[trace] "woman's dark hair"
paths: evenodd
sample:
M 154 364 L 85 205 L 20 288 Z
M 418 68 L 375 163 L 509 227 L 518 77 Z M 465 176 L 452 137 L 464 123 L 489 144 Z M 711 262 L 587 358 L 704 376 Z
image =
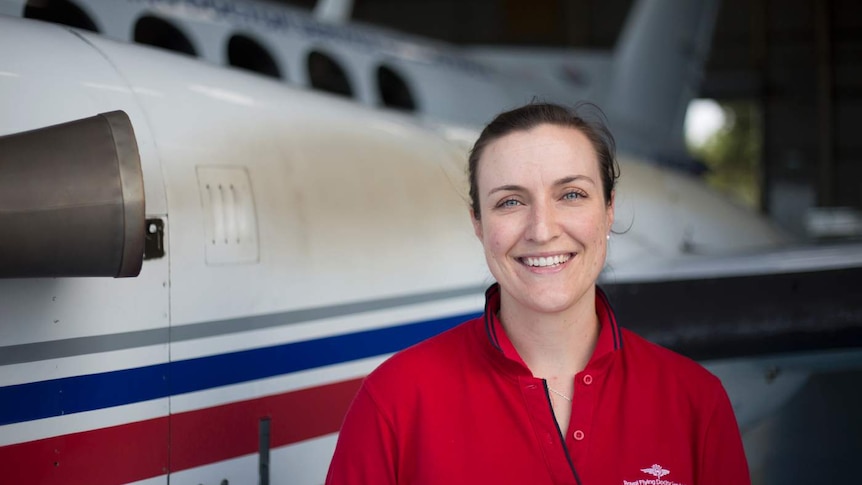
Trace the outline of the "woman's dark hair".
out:
M 500 114 L 485 127 L 470 152 L 468 170 L 470 189 L 470 201 L 474 216 L 477 220 L 481 218 L 478 196 L 477 177 L 478 163 L 486 147 L 494 141 L 514 132 L 530 130 L 542 124 L 548 124 L 573 128 L 584 134 L 591 143 L 597 154 L 605 204 L 610 204 L 612 192 L 619 176 L 619 169 L 615 157 L 615 141 L 604 121 L 604 115 L 596 105 L 583 103 L 571 108 L 549 103 L 532 103 Z M 579 112 L 586 108 L 598 115 L 589 120 Z

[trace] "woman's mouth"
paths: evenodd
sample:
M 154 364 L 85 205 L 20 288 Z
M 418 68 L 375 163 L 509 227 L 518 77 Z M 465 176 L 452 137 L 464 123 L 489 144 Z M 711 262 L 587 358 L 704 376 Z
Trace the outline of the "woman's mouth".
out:
M 557 255 L 541 257 L 524 257 L 518 258 L 522 264 L 531 267 L 540 268 L 557 266 L 565 263 L 573 257 L 573 253 L 566 253 Z

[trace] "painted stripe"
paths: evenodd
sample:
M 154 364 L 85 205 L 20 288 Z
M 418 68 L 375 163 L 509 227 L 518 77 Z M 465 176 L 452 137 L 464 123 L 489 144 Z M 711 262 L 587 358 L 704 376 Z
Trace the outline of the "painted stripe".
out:
M 119 350 L 216 336 L 262 329 L 347 315 L 381 310 L 479 294 L 485 292 L 485 286 L 470 286 L 448 290 L 386 298 L 264 315 L 182 325 L 176 326 L 169 329 L 164 328 L 107 335 L 74 338 L 0 347 L 0 366 L 5 365 Z
M 362 378 L 313 388 L 174 415 L 171 418 L 172 445 L 171 466 L 172 471 L 178 471 L 257 452 L 258 440 L 258 422 L 261 417 L 269 417 L 271 424 L 271 447 L 276 448 L 338 431 L 350 403 L 361 385 Z
M 168 398 L 159 399 L 86 412 L 79 413 L 11 424 L 0 427 L 0 447 L 25 442 L 39 440 L 56 436 L 89 431 L 95 429 L 115 426 L 167 416 L 173 407 Z M 250 398 L 260 396 L 264 393 L 257 393 L 244 398 Z M 290 389 L 282 389 L 275 392 L 285 392 Z M 231 401 L 222 402 L 232 402 L 243 398 L 238 398 Z M 335 378 L 329 381 L 343 380 Z M 220 403 L 210 403 L 215 405 Z
M 125 485 L 169 485 L 168 475 L 160 475 L 158 476 L 149 478 L 144 480 L 132 482 Z
M 473 295 L 484 293 L 485 286 L 470 286 L 455 289 L 336 305 L 286 312 L 277 314 L 226 320 L 215 322 L 207 322 L 178 326 L 171 329 L 171 342 L 195 339 L 280 326 L 284 325 L 381 310 Z
M 105 485 L 140 480 L 193 468 L 258 452 L 258 423 L 263 416 L 270 419 L 272 449 L 337 432 L 353 397 L 361 385 L 362 378 L 337 383 L 172 415 L 169 420 L 165 417 L 29 442 L 0 448 L 0 463 L 4 464 L 3 483 L 73 484 Z
M 3 425 L 124 405 L 168 396 L 168 364 L 157 365 L 90 375 L 80 376 L 9 386 L 0 388 L 0 425 Z
M 99 409 L 256 380 L 349 361 L 395 352 L 441 332 L 479 314 L 453 316 L 414 323 L 268 347 L 117 371 L 16 385 L 0 388 L 0 425 L 15 423 Z
M 170 343 L 171 360 L 185 360 L 257 348 L 272 346 L 388 327 L 440 317 L 478 312 L 482 308 L 480 294 L 463 297 L 363 313 L 353 314 L 269 328 Z M 116 370 L 116 367 L 104 369 L 102 371 Z M 49 376 L 44 379 L 51 378 L 64 376 Z M 142 365 L 154 364 L 158 362 L 139 364 Z
M 100 353 L 156 345 L 165 345 L 169 340 L 169 330 L 165 328 L 160 328 L 108 335 L 72 338 L 27 344 L 22 344 L 0 347 L 0 366 L 96 353 Z
M 124 350 L 106 352 L 33 362 L 15 364 L 0 366 L 0 387 L 22 384 L 53 379 L 57 379 L 154 365 L 168 362 L 172 350 L 167 343 Z M 270 345 L 287 342 L 272 340 Z M 294 341 L 311 339 L 316 337 L 312 336 L 304 339 L 295 339 Z M 239 346 L 233 350 L 240 350 Z M 213 354 L 221 352 L 210 352 Z
M 155 419 L 13 445 L 0 448 L 0 461 L 3 465 L 2 474 L 3 483 L 16 484 L 67 485 L 109 485 L 132 482 L 164 474 L 168 471 L 169 423 L 167 416 Z
M 170 413 L 187 412 L 265 396 L 285 393 L 321 385 L 325 383 L 350 380 L 366 376 L 393 354 L 381 354 L 383 355 L 288 374 L 195 392 L 170 396 Z M 22 426 L 32 423 L 39 423 L 48 420 L 39 420 L 9 426 Z M 105 413 L 116 408 L 110 408 L 110 410 L 100 410 L 93 413 Z M 62 433 L 52 433 L 41 437 L 51 436 Z M 91 426 L 80 430 L 91 429 L 99 426 Z M 68 417 L 73 419 L 81 414 Z M 2 442 L 2 433 L 0 433 L 0 442 Z M 53 421 L 59 418 L 48 418 Z M 139 418 L 146 419 L 153 416 Z

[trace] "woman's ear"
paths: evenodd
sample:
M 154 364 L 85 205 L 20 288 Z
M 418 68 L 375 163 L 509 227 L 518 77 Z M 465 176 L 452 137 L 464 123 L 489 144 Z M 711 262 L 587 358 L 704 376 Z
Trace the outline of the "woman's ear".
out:
M 480 241 L 483 241 L 483 234 L 482 229 L 481 220 L 477 218 L 475 213 L 472 207 L 469 212 L 472 224 L 473 224 L 474 232 L 477 237 Z
M 609 202 L 607 206 L 607 212 L 608 224 L 609 232 L 613 225 L 615 212 L 614 213 L 615 199 L 615 190 L 612 190 Z

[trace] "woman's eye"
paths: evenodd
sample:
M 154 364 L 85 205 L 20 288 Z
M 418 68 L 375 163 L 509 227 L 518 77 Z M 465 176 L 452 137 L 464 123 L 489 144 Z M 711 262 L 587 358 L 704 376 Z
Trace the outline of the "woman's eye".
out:
M 514 207 L 520 205 L 519 201 L 515 199 L 508 199 L 503 201 L 497 206 L 500 207 Z
M 574 191 L 566 193 L 563 197 L 563 199 L 570 200 L 575 200 L 584 197 L 584 195 L 579 192 Z

